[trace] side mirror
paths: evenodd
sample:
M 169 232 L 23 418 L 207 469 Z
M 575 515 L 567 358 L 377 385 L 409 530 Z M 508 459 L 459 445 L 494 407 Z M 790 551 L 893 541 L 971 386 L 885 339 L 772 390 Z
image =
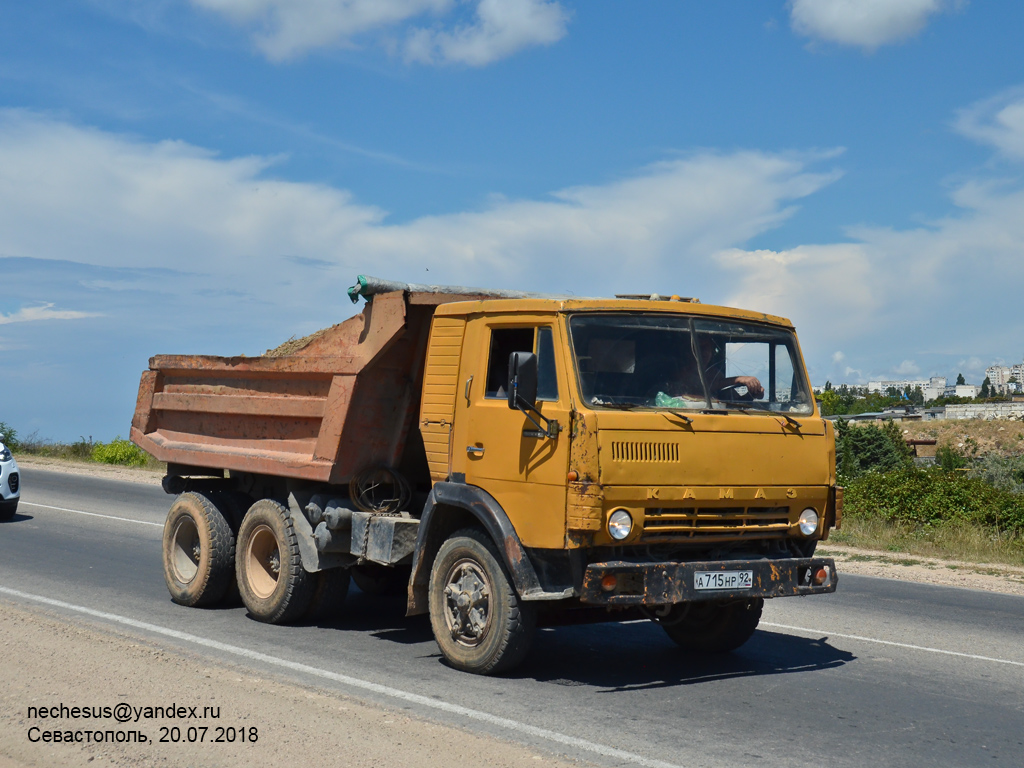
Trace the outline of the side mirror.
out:
M 509 357 L 507 390 L 508 396 L 508 408 L 518 411 L 522 405 L 535 410 L 538 384 L 538 366 L 536 354 L 526 352 L 512 352 Z

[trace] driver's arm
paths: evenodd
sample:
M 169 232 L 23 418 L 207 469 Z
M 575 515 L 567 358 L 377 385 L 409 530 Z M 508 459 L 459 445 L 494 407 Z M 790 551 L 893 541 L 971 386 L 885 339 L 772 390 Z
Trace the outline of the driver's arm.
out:
M 716 391 L 720 391 L 728 387 L 745 386 L 754 398 L 761 398 L 764 394 L 764 388 L 758 379 L 753 376 L 735 376 L 721 379 L 716 382 Z

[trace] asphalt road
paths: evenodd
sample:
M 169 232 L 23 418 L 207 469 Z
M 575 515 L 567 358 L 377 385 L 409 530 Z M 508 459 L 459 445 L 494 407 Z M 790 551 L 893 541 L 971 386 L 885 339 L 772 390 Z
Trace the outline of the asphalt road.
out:
M 344 617 L 331 624 L 276 627 L 250 620 L 243 607 L 193 610 L 172 604 L 164 587 L 160 559 L 161 525 L 171 499 L 156 487 L 22 467 L 23 495 L 18 517 L 0 527 L 0 600 L 39 605 L 31 595 L 49 600 L 46 607 L 75 621 L 91 621 L 250 667 L 259 674 L 275 674 L 572 757 L 607 765 L 686 766 L 1024 766 L 1024 597 L 843 575 L 836 595 L 769 601 L 756 636 L 735 654 L 713 659 L 687 658 L 657 627 L 647 622 L 540 630 L 529 660 L 509 678 L 483 678 L 452 671 L 441 660 L 425 617 L 405 618 L 402 599 L 373 599 L 352 588 Z

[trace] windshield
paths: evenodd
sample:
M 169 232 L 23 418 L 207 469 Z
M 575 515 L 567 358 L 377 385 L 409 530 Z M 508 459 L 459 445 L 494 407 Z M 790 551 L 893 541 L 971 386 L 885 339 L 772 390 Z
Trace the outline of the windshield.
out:
M 581 395 L 586 404 L 596 407 L 706 410 L 711 409 L 734 409 L 809 414 L 814 410 L 796 350 L 795 336 L 789 331 L 769 325 L 663 314 L 610 314 L 572 315 L 569 327 Z

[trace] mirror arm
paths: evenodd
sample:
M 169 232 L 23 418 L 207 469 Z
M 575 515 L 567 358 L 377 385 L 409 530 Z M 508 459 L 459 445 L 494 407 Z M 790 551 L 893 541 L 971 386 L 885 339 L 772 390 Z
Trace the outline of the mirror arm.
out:
M 548 439 L 555 439 L 561 430 L 561 426 L 557 420 L 552 420 L 548 419 L 534 406 L 517 394 L 516 397 L 516 407 L 539 429 L 528 436 L 541 437 Z M 544 426 L 536 419 L 538 418 L 544 422 Z M 531 416 L 531 411 L 538 417 Z

